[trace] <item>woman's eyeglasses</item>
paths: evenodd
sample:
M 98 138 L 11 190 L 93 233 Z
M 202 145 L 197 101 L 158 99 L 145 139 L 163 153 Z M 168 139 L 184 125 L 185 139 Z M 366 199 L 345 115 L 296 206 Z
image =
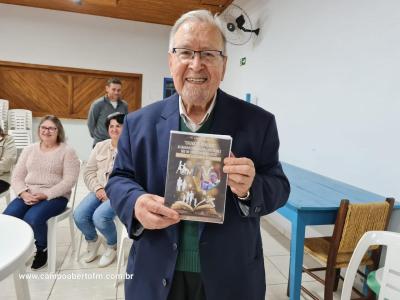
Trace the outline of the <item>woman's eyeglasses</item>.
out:
M 57 128 L 56 127 L 52 127 L 40 126 L 40 130 L 44 132 L 46 131 L 50 131 L 48 132 L 53 133 L 57 131 Z

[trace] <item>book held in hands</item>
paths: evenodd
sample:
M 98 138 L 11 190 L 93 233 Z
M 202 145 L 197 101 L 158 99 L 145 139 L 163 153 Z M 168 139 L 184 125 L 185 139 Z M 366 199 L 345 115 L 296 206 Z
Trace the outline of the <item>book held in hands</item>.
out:
M 175 131 L 171 131 L 170 139 L 167 172 L 165 190 L 165 205 L 177 211 L 180 215 L 181 219 L 186 220 L 219 223 L 223 223 L 224 217 L 227 182 L 227 174 L 223 172 L 223 162 L 224 158 L 229 156 L 231 148 L 232 140 L 231 136 L 224 135 L 204 134 Z

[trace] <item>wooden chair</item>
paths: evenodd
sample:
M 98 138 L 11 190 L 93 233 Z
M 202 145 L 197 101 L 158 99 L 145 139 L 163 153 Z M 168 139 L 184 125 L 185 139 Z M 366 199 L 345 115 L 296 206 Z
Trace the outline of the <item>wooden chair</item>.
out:
M 327 267 L 313 268 L 308 269 L 303 266 L 303 271 L 321 283 L 325 285 L 324 294 L 324 300 L 333 300 L 333 292 L 337 290 L 339 278 L 343 279 L 340 275 L 340 269 L 348 266 L 353 252 L 358 242 L 365 232 L 370 231 L 375 231 L 386 230 L 389 222 L 394 202 L 394 198 L 387 198 L 386 201 L 357 204 L 350 204 L 348 200 L 342 200 L 338 212 L 332 237 L 328 237 L 306 238 L 304 243 L 305 251 L 310 255 L 323 262 Z M 372 270 L 377 270 L 379 262 L 381 246 L 373 246 L 370 250 L 363 258 L 360 265 L 366 266 Z M 325 281 L 314 273 L 314 272 L 326 270 Z M 319 299 L 303 286 L 302 290 L 313 299 Z M 363 297 L 362 293 L 357 291 L 358 296 Z M 367 298 L 373 297 L 370 291 Z

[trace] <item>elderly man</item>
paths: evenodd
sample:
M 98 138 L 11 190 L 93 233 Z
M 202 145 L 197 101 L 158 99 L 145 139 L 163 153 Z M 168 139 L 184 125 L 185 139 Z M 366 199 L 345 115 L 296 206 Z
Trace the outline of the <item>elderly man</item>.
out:
M 218 88 L 224 76 L 227 58 L 225 54 L 225 39 L 218 23 L 208 11 L 193 11 L 183 15 L 171 29 L 169 51 L 169 67 L 178 93 L 162 101 L 157 102 L 128 115 L 120 141 L 114 169 L 106 188 L 114 208 L 134 241 L 128 261 L 127 272 L 133 277 L 125 282 L 125 299 L 156 300 L 183 300 L 264 299 L 266 287 L 260 227 L 260 217 L 269 213 L 284 205 L 288 198 L 290 186 L 278 160 L 279 142 L 275 120 L 272 114 L 258 107 L 228 95 Z M 176 130 L 230 135 L 233 139 L 231 157 L 225 158 L 223 171 L 229 175 L 224 224 L 181 221 L 177 212 L 163 205 L 170 130 Z

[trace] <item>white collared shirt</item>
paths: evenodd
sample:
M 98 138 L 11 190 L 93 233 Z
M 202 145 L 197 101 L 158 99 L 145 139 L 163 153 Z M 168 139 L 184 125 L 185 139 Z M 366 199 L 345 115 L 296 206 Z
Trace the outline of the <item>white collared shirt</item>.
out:
M 183 103 L 181 96 L 179 96 L 179 112 L 187 127 L 193 132 L 197 132 L 201 127 L 208 119 L 215 105 L 216 101 L 216 93 L 213 98 L 212 102 L 202 120 L 198 124 L 191 120 L 187 114 L 187 112 Z

